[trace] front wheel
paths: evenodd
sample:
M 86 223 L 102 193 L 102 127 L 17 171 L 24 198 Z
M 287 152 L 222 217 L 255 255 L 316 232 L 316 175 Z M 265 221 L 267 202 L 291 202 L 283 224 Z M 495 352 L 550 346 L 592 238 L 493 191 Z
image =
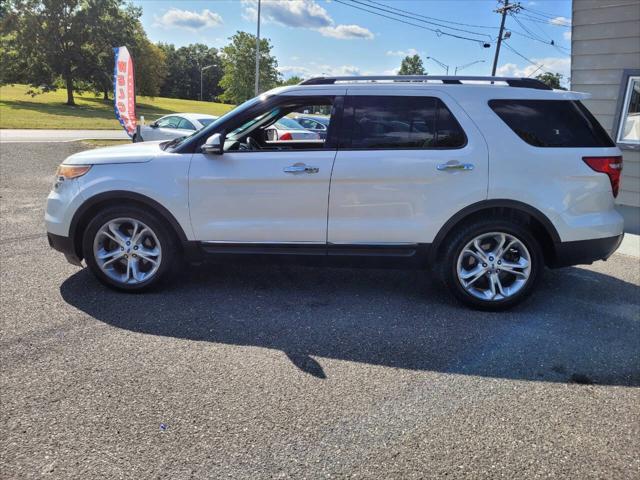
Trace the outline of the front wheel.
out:
M 173 237 L 162 222 L 157 219 L 154 215 L 135 207 L 114 207 L 100 212 L 89 224 L 85 231 L 83 239 L 83 254 L 90 269 L 101 282 L 113 288 L 124 291 L 138 291 L 147 290 L 158 284 L 168 276 L 175 257 L 176 245 Z
M 525 226 L 507 221 L 489 220 L 475 222 L 454 233 L 445 251 L 441 271 L 444 282 L 456 298 L 472 308 L 487 310 L 505 310 L 521 302 L 532 293 L 543 266 L 542 252 L 539 244 Z

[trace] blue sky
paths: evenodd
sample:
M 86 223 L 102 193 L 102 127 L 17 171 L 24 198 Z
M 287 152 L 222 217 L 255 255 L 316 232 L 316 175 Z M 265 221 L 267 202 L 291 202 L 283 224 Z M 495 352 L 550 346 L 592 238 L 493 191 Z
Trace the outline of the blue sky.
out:
M 307 77 L 314 75 L 391 74 L 398 68 L 403 55 L 417 53 L 421 55 L 428 73 L 433 75 L 444 74 L 443 67 L 424 57 L 431 56 L 448 65 L 452 75 L 454 67 L 480 60 L 485 60 L 458 72 L 470 75 L 486 75 L 490 73 L 500 16 L 495 11 L 499 4 L 493 0 L 262 0 L 261 36 L 270 39 L 283 76 L 288 77 L 294 74 Z M 218 48 L 228 43 L 228 38 L 239 30 L 256 33 L 255 11 L 258 0 L 162 1 L 138 0 L 134 2 L 143 8 L 142 22 L 151 40 L 173 43 L 179 46 L 200 42 Z M 524 8 L 515 18 L 507 17 L 506 26 L 513 34 L 501 52 L 498 73 L 508 75 L 528 75 L 542 65 L 541 71 L 549 70 L 569 75 L 571 0 L 525 0 L 520 3 Z M 384 15 L 439 31 L 434 32 L 379 16 Z M 473 41 L 454 38 L 445 34 L 459 35 L 479 40 Z M 481 48 L 481 40 L 491 42 L 491 48 Z M 354 7 L 372 10 L 380 15 L 375 15 Z

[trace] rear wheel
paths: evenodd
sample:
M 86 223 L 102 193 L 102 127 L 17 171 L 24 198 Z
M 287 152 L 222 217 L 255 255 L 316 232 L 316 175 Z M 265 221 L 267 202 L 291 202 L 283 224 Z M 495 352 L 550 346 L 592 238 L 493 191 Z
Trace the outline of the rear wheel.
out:
M 472 223 L 454 233 L 447 245 L 441 268 L 441 274 L 446 285 L 456 298 L 471 307 L 486 310 L 503 310 L 518 304 L 532 293 L 543 266 L 542 252 L 539 244 L 526 227 L 516 223 L 498 220 L 486 220 Z
M 101 282 L 113 288 L 125 291 L 142 291 L 152 288 L 167 278 L 175 258 L 176 246 L 174 239 L 163 223 L 153 215 L 134 207 L 125 208 L 115 207 L 100 212 L 88 225 L 83 238 L 83 254 L 90 269 Z

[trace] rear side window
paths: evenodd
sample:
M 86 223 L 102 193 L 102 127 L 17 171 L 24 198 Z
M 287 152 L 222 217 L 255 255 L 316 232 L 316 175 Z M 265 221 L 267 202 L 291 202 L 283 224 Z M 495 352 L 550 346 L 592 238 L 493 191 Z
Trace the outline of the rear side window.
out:
M 541 147 L 611 147 L 615 145 L 606 132 L 588 110 L 578 101 L 556 100 L 490 100 L 489 106 L 520 138 L 532 146 Z
M 348 98 L 345 110 L 344 147 L 355 149 L 418 149 L 441 148 L 460 148 L 466 144 L 466 137 L 459 124 L 441 100 L 433 97 L 375 96 L 353 96 Z

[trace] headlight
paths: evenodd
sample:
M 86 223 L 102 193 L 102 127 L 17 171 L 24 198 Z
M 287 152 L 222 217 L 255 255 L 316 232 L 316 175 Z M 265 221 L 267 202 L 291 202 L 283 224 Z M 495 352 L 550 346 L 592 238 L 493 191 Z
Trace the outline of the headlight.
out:
M 56 174 L 56 181 L 62 181 L 77 178 L 85 174 L 90 170 L 91 166 L 89 165 L 69 165 L 61 164 L 58 168 Z

